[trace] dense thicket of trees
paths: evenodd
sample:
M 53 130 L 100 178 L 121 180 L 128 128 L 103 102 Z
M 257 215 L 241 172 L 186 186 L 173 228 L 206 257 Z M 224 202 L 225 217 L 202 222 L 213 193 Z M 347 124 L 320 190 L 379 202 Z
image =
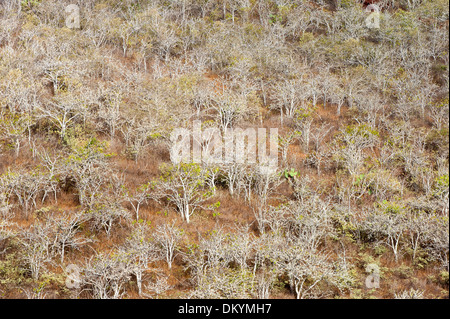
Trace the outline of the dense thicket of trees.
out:
M 28 298 L 160 298 L 171 297 L 216 298 L 448 298 L 449 278 L 449 103 L 448 0 L 374 0 L 380 8 L 379 29 L 366 26 L 366 4 L 353 0 L 22 0 L 0 1 L 0 296 Z M 171 164 L 171 132 L 176 128 L 191 129 L 193 120 L 201 120 L 203 129 L 216 127 L 223 134 L 239 128 L 279 128 L 279 164 L 275 173 L 257 164 L 232 161 Z M 381 268 L 380 289 L 368 289 L 365 284 L 369 264 Z M 79 6 L 80 29 L 70 27 L 68 4 Z M 76 279 L 68 286 L 66 279 Z

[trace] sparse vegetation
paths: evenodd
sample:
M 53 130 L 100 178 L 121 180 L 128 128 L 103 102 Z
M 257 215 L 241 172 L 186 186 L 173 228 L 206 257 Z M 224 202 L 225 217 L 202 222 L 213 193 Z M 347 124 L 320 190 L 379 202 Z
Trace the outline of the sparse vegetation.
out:
M 74 1 L 66 0 L 0 1 L 0 298 L 366 298 L 425 299 L 449 297 L 449 17 L 448 0 L 380 0 L 376 1 L 298 0 L 96 0 Z M 216 152 L 217 134 L 235 136 L 235 145 L 225 144 L 225 152 L 235 147 L 257 155 L 269 148 L 266 140 L 254 149 L 245 146 L 255 139 L 250 130 L 265 132 L 262 128 L 278 128 L 278 167 L 244 161 Z M 200 120 L 202 133 L 193 132 L 192 147 L 208 147 L 208 156 L 196 161 L 173 163 L 171 133 L 178 128 L 189 130 Z M 68 25 L 66 7 L 73 2 L 80 6 L 80 29 Z M 380 6 L 380 28 L 366 26 L 368 3 Z

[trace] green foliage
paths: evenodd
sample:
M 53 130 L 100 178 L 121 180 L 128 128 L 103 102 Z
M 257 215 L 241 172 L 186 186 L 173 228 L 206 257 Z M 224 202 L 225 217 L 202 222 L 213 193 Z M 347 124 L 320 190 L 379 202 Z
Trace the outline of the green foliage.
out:
M 384 200 L 380 203 L 377 203 L 376 205 L 380 210 L 383 214 L 395 214 L 393 215 L 404 213 L 404 207 L 399 204 L 395 202 L 391 202 L 386 200 Z
M 40 278 L 39 286 L 34 289 L 38 290 L 35 292 L 39 292 L 41 291 L 47 286 L 55 285 L 58 287 L 65 287 L 66 276 L 63 274 L 57 274 L 49 272 L 47 273 L 43 273 L 41 277 Z
M 92 132 L 86 127 L 82 125 L 75 125 L 74 127 L 68 128 L 63 140 L 63 141 L 70 149 L 75 150 L 82 148 L 86 145 L 92 140 L 97 142 L 98 141 L 93 132 Z
M 199 164 L 193 163 L 181 163 L 178 165 L 164 164 L 160 167 L 161 173 L 160 179 L 163 181 L 173 181 L 180 178 L 186 178 L 189 184 L 197 188 L 205 186 L 206 180 L 209 174 Z
M 299 108 L 295 113 L 295 120 L 298 121 L 302 121 L 304 120 L 312 117 L 317 109 L 317 107 L 314 107 L 310 104 L 309 104 L 305 107 Z M 301 134 L 300 132 L 296 132 L 296 134 Z
M 351 125 L 346 128 L 346 133 L 350 135 L 360 136 L 361 137 L 365 138 L 369 138 L 373 136 L 379 136 L 380 134 L 378 130 L 372 128 L 365 124 L 360 124 L 358 125 Z
M 442 271 L 439 275 L 439 279 L 441 284 L 448 286 L 449 284 L 449 272 L 447 271 Z
M 21 0 L 20 3 L 23 9 L 27 10 L 31 10 L 34 7 L 39 5 L 41 1 L 42 0 Z
M 430 262 L 430 260 L 426 253 L 425 253 L 421 250 L 419 250 L 418 254 L 416 251 L 416 258 L 414 261 L 414 266 L 418 268 L 419 269 L 425 269 Z
M 449 174 L 443 174 L 445 175 L 438 176 L 435 180 L 435 184 L 433 194 L 434 196 L 438 196 L 439 197 L 443 195 L 448 194 L 449 190 Z
M 376 247 L 375 245 L 374 251 L 375 255 L 379 256 L 384 254 L 386 252 L 387 248 L 385 246 L 381 245 L 377 245 Z
M 352 215 L 349 213 L 346 214 L 341 212 L 336 212 L 338 213 L 333 214 L 332 218 L 334 226 L 334 227 L 338 233 L 344 235 L 344 237 L 352 242 L 355 241 L 355 231 L 357 230 L 357 226 L 354 224 Z M 337 240 L 342 240 L 339 238 L 337 238 Z
M 280 23 L 283 19 L 282 17 L 275 14 L 269 14 L 269 23 L 271 24 L 275 24 Z
M 412 268 L 408 266 L 404 265 L 401 265 L 401 266 L 395 269 L 394 270 L 393 272 L 394 274 L 402 279 L 407 279 L 411 278 L 414 274 L 414 272 Z
M 367 265 L 371 264 L 375 264 L 379 266 L 379 262 L 371 255 L 367 253 L 359 253 L 358 255 L 359 257 L 360 267 L 365 269 Z
M 340 3 L 342 8 L 346 8 L 345 9 L 353 7 L 357 5 L 357 2 L 356 2 L 352 0 L 341 0 Z
M 19 285 L 24 282 L 26 274 L 26 270 L 19 265 L 18 262 L 17 253 L 11 253 L 6 255 L 6 257 L 2 260 L 0 260 L 0 284 L 5 286 L 14 285 Z
M 132 221 L 132 225 L 145 225 L 150 226 L 152 222 L 150 220 L 146 221 L 142 219 L 138 219 L 140 220 L 134 220 Z
M 301 46 L 312 41 L 316 39 L 315 35 L 313 33 L 309 32 L 304 32 L 300 38 L 299 41 L 299 45 Z
M 79 143 L 73 145 L 73 153 L 68 157 L 67 162 L 78 163 L 82 163 L 86 161 L 94 160 L 103 160 L 108 159 L 116 155 L 113 153 L 106 153 L 107 148 L 109 143 L 100 141 L 95 138 L 90 138 L 88 141 L 84 140 Z
M 357 185 L 356 186 L 361 184 L 361 183 L 364 179 L 365 178 L 365 174 L 358 174 L 360 175 L 356 176 L 356 178 L 354 182 L 353 181 L 353 185 Z
M 221 204 L 221 202 L 219 201 L 215 203 L 210 205 L 209 208 L 209 209 L 213 211 L 213 217 L 218 217 L 220 216 L 220 212 L 216 210 L 220 208 Z
M 286 179 L 292 179 L 290 178 L 295 179 L 298 175 L 299 173 L 293 168 L 289 169 L 291 170 L 286 169 L 283 174 Z

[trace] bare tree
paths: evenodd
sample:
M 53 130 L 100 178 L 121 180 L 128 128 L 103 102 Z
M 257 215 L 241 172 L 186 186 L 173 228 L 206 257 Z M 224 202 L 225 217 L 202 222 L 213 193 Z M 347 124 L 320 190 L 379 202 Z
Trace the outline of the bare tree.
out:
M 26 290 L 24 291 L 27 298 L 28 299 L 46 299 L 47 297 L 47 293 L 45 292 L 45 288 L 46 284 L 44 283 L 42 284 L 40 284 L 36 287 L 32 289 Z
M 307 163 L 317 168 L 317 173 L 320 177 L 321 173 L 321 166 L 324 161 L 328 158 L 329 154 L 329 150 L 327 146 L 323 141 L 327 136 L 332 129 L 332 126 L 326 123 L 322 123 L 321 127 L 316 127 L 311 130 L 311 138 L 314 144 L 314 150 L 309 153 L 307 159 Z
M 256 167 L 254 178 L 255 185 L 254 187 L 256 195 L 257 195 L 253 202 L 255 206 L 254 210 L 254 214 L 258 224 L 258 228 L 261 233 L 264 233 L 266 225 L 266 213 L 268 206 L 268 202 L 271 196 L 275 191 L 277 186 L 279 186 L 281 182 L 279 175 L 276 171 L 269 167 L 261 166 Z
M 170 57 L 172 51 L 180 41 L 176 33 L 173 29 L 168 26 L 169 22 L 165 20 L 165 17 L 160 17 L 156 19 L 152 19 L 152 24 L 150 28 L 156 35 L 156 39 L 153 44 L 154 52 L 163 60 L 167 63 Z
M 98 142 L 94 139 L 91 139 L 81 146 L 77 146 L 74 151 L 69 157 L 67 161 L 67 173 L 68 177 L 72 177 L 76 183 L 76 187 L 78 191 L 79 201 L 81 205 L 91 208 L 96 203 L 100 201 L 101 197 L 105 195 L 102 190 L 106 185 L 111 184 L 118 187 L 116 178 L 108 164 L 109 155 L 104 150 L 104 145 Z
M 184 235 L 184 231 L 177 228 L 174 222 L 171 224 L 158 225 L 155 230 L 154 237 L 155 243 L 159 249 L 160 256 L 165 259 L 170 270 L 172 268 L 172 264 L 175 258 L 180 247 L 180 242 Z
M 289 118 L 293 118 L 296 111 L 306 99 L 307 97 L 302 85 L 303 83 L 301 79 L 295 79 L 293 80 L 289 80 L 275 84 L 274 89 L 273 98 L 275 102 L 272 107 L 280 111 L 281 117 L 281 124 L 283 124 L 285 114 Z
M 378 140 L 379 133 L 375 130 L 365 125 L 354 125 L 356 126 L 351 126 L 346 129 L 341 131 L 338 144 L 338 148 L 335 153 L 335 158 L 338 162 L 343 164 L 350 174 L 352 176 L 356 176 L 363 165 L 364 155 L 363 151 L 368 148 L 373 148 Z
M 338 84 L 334 84 L 331 89 L 330 96 L 331 103 L 335 104 L 337 107 L 337 115 L 340 116 L 341 114 L 341 109 L 344 104 L 345 104 L 346 98 L 345 92 L 343 88 L 339 85 Z
M 425 236 L 425 241 L 429 243 L 426 248 L 430 253 L 433 259 L 439 261 L 441 265 L 441 267 L 449 271 L 449 222 L 447 217 L 443 216 L 437 216 L 431 219 L 431 228 L 430 232 L 427 232 Z
M 5 220 L 1 220 L 0 223 L 0 255 L 4 254 L 8 249 L 7 242 L 8 239 L 14 237 L 15 235 L 15 231 L 13 231 L 11 226 L 14 226 L 14 224 Z
M 96 202 L 91 209 L 86 212 L 87 215 L 92 228 L 97 231 L 104 230 L 108 236 L 110 236 L 112 228 L 122 221 L 126 221 L 130 219 L 129 212 L 111 198 L 105 198 L 104 202 Z
M 280 136 L 279 139 L 279 145 L 281 148 L 281 155 L 283 162 L 283 163 L 287 164 L 287 159 L 289 148 L 289 147 L 297 141 L 301 136 L 301 132 L 297 131 L 291 131 L 284 136 Z
M 0 186 L 0 216 L 4 222 L 10 219 L 14 216 L 14 214 L 11 209 L 12 205 L 10 204 L 5 192 L 4 191 L 4 187 L 1 183 Z
M 235 269 L 228 268 L 228 265 L 237 258 L 242 260 L 239 252 L 239 248 L 234 246 L 235 242 L 233 237 L 231 237 L 220 228 L 211 232 L 205 237 L 201 237 L 197 247 L 192 247 L 184 256 L 187 263 L 187 269 L 192 273 L 192 280 L 195 288 L 189 296 L 199 298 L 249 298 L 254 294 L 255 286 L 254 277 L 251 271 L 246 266 Z
M 48 118 L 53 124 L 57 126 L 59 133 L 60 138 L 64 141 L 68 129 L 70 124 L 74 121 L 74 119 L 81 115 L 81 110 L 82 104 L 78 101 L 74 99 L 69 99 L 65 98 L 63 101 L 62 98 L 58 101 L 54 102 L 49 102 L 46 106 L 38 107 L 40 113 L 39 118 Z
M 311 295 L 314 288 L 322 281 L 333 275 L 333 268 L 328 255 L 317 251 L 313 251 L 301 246 L 288 246 L 287 248 L 280 252 L 277 262 L 278 267 L 288 276 L 291 287 L 295 292 L 297 299 L 303 299 Z
M 138 121 L 136 116 L 122 122 L 120 130 L 125 140 L 127 154 L 137 162 L 141 157 L 147 148 L 152 145 L 154 135 L 158 136 L 156 124 L 153 121 L 146 118 Z
M 98 114 L 99 117 L 106 127 L 112 140 L 115 136 L 122 119 L 122 111 L 121 113 L 122 100 L 123 98 L 119 90 L 118 90 L 114 92 L 107 92 L 101 95 L 102 103 L 100 103 Z
M 273 232 L 284 233 L 294 244 L 298 242 L 304 247 L 308 248 L 311 251 L 317 250 L 320 244 L 329 236 L 333 235 L 333 229 L 331 225 L 331 214 L 329 204 L 321 200 L 316 193 L 298 202 L 291 202 L 278 208 L 271 208 L 267 214 L 267 223 Z
M 444 127 L 449 127 L 449 105 L 447 100 L 447 102 L 443 101 L 445 102 L 434 105 L 430 105 L 430 115 L 433 120 L 433 125 L 439 130 L 440 130 Z
M 400 243 L 406 230 L 405 213 L 396 211 L 396 208 L 390 206 L 387 203 L 386 211 L 373 211 L 367 216 L 362 225 L 363 229 L 376 239 L 381 241 L 393 250 L 395 261 L 398 261 L 400 250 Z
M 151 196 L 150 190 L 151 191 L 153 187 L 150 182 L 139 186 L 136 190 L 135 194 L 131 196 L 128 192 L 125 196 L 127 200 L 131 205 L 133 208 L 135 212 L 136 219 L 138 222 L 139 218 L 139 212 L 141 205 L 142 205 L 148 202 L 148 200 Z
M 42 202 L 44 202 L 48 195 L 48 193 L 53 192 L 55 202 L 57 202 L 57 195 L 59 188 L 59 178 L 65 175 L 65 170 L 62 163 L 60 155 L 52 158 L 44 149 L 42 152 L 38 152 L 38 155 L 42 162 L 44 167 L 47 172 L 47 186 L 44 190 L 44 194 L 42 197 Z
M 314 108 L 308 106 L 304 108 L 300 108 L 296 111 L 295 124 L 295 129 L 301 133 L 300 138 L 303 145 L 304 150 L 307 154 L 309 151 L 309 147 L 311 138 L 311 134 L 312 124 L 314 120 Z
M 34 280 L 38 280 L 42 272 L 47 269 L 47 265 L 51 260 L 52 254 L 51 250 L 52 244 L 52 235 L 51 237 L 52 230 L 45 224 L 37 223 L 32 225 L 30 230 L 24 231 L 19 238 L 20 243 L 22 250 L 20 257 L 26 267 L 31 273 L 31 275 Z
M 131 261 L 130 271 L 136 278 L 139 295 L 143 294 L 144 275 L 150 268 L 149 264 L 160 259 L 157 248 L 151 239 L 149 233 L 149 228 L 147 223 L 143 221 L 136 221 L 133 225 L 132 233 L 126 240 L 125 244 L 120 249 L 121 254 Z
M 110 254 L 97 254 L 93 256 L 87 261 L 82 270 L 83 275 L 81 279 L 81 285 L 87 290 L 91 291 L 94 298 L 103 299 L 117 299 L 123 296 L 124 292 L 124 286 L 130 277 L 131 267 L 126 257 L 115 253 Z
M 212 196 L 212 190 L 207 183 L 207 172 L 202 169 L 203 168 L 196 164 L 186 164 L 182 163 L 175 166 L 168 166 L 162 167 L 162 175 L 155 185 L 155 196 L 158 198 L 165 198 L 167 201 L 175 206 L 183 219 L 188 223 L 189 223 L 191 217 L 194 213 L 196 209 L 200 208 L 202 203 Z
M 52 247 L 60 256 L 61 265 L 64 262 L 65 252 L 67 248 L 72 249 L 80 249 L 80 247 L 92 241 L 80 234 L 82 233 L 81 226 L 88 220 L 88 216 L 83 212 L 72 215 L 68 213 L 63 213 L 62 215 L 57 217 L 53 215 L 49 217 L 46 222 L 52 230 L 52 238 L 53 242 Z
M 146 290 L 152 293 L 152 294 L 145 293 L 144 296 L 152 298 L 156 295 L 157 298 L 162 295 L 167 291 L 173 288 L 173 286 L 168 283 L 169 276 L 161 274 L 157 274 L 154 282 L 150 282 L 145 286 Z
M 26 115 L 21 115 L 18 113 L 14 114 L 8 113 L 4 113 L 3 110 L 0 110 L 0 131 L 2 134 L 2 139 L 5 139 L 5 142 L 8 142 L 14 145 L 16 157 L 18 157 L 24 140 L 25 134 L 29 129 L 30 125 L 30 118 Z
M 241 184 L 242 179 L 245 174 L 245 165 L 238 163 L 235 161 L 230 161 L 232 162 L 224 163 L 221 167 L 222 179 L 228 187 L 229 192 L 231 196 L 234 196 L 235 192 L 240 190 Z
M 256 238 L 253 235 L 249 229 L 251 227 L 247 225 L 235 225 L 235 232 L 229 234 L 227 240 L 226 244 L 224 248 L 225 253 L 231 261 L 235 263 L 242 269 L 246 269 L 249 265 L 252 259 L 253 249 L 253 243 Z
M 6 196 L 9 198 L 15 198 L 20 206 L 24 209 L 24 214 L 27 219 L 29 215 L 31 207 L 36 207 L 36 200 L 40 193 L 44 190 L 46 185 L 45 177 L 40 170 L 36 169 L 29 172 L 23 170 L 19 170 L 14 172 L 10 171 L 0 177 L 0 184 L 2 184 L 5 190 Z
M 407 231 L 409 235 L 410 241 L 411 246 L 413 250 L 413 254 L 412 258 L 413 262 L 415 261 L 417 252 L 429 234 L 431 230 L 430 224 L 428 222 L 429 217 L 424 213 L 418 212 L 420 213 L 414 213 L 408 214 L 406 222 L 407 222 Z
M 248 111 L 247 101 L 245 99 L 242 95 L 238 95 L 228 90 L 223 92 L 222 94 L 216 94 L 213 102 L 211 108 L 216 111 L 216 120 L 223 134 L 226 135 L 228 130 L 234 127 L 236 123 L 246 115 Z

